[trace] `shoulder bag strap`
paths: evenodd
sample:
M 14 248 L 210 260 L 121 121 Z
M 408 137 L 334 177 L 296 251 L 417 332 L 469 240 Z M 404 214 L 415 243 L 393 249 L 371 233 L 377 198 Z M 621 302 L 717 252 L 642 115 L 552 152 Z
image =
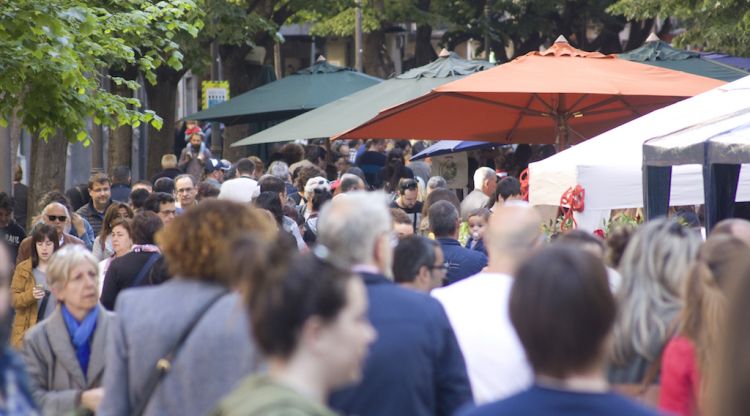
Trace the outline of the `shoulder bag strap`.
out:
M 145 395 L 135 408 L 132 415 L 141 416 L 144 412 L 149 402 L 152 395 L 162 379 L 169 371 L 174 360 L 180 349 L 195 327 L 208 310 L 220 299 L 229 292 L 227 290 L 223 290 L 214 296 L 205 304 L 201 307 L 187 326 L 180 335 L 177 341 L 165 356 L 159 359 L 156 363 L 145 384 Z
M 159 252 L 154 252 L 143 266 L 133 281 L 131 287 L 135 287 L 139 285 L 145 277 L 147 272 L 152 268 L 155 263 L 161 256 Z

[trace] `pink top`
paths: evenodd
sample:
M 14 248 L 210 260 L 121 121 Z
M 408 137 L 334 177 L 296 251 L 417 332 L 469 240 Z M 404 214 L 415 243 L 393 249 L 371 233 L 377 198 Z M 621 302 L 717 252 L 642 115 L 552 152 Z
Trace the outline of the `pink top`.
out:
M 694 346 L 690 340 L 681 336 L 675 336 L 666 346 L 662 358 L 660 395 L 659 400 L 659 409 L 683 416 L 693 416 L 697 414 L 696 402 L 700 388 L 700 381 L 696 354 Z

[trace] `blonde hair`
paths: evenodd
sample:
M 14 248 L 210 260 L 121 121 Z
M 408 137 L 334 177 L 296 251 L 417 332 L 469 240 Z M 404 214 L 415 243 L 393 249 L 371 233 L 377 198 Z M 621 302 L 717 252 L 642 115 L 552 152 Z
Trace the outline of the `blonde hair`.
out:
M 171 168 L 175 168 L 177 165 L 177 159 L 175 155 L 173 154 L 166 154 L 162 156 L 161 160 L 161 164 L 163 169 Z
M 634 235 L 626 248 L 620 263 L 620 270 L 623 280 L 618 293 L 618 301 L 619 315 L 614 328 L 614 341 L 613 360 L 616 365 L 624 366 L 639 355 L 650 361 L 655 359 L 661 349 L 673 334 L 670 330 L 682 306 L 681 292 L 685 275 L 694 258 L 700 244 L 700 238 L 698 234 L 684 227 L 674 220 L 657 219 L 643 225 Z
M 50 259 L 47 267 L 46 278 L 47 286 L 62 289 L 68 282 L 72 269 L 82 262 L 87 262 L 93 266 L 98 277 L 99 273 L 98 261 L 95 256 L 83 246 L 76 244 L 66 244 L 54 253 Z
M 681 313 L 680 326 L 680 333 L 693 343 L 701 375 L 699 402 L 702 408 L 706 403 L 704 399 L 709 399 L 714 396 L 708 392 L 710 380 L 717 377 L 715 365 L 709 358 L 711 353 L 718 348 L 725 329 L 727 314 L 729 293 L 733 292 L 739 280 L 746 277 L 736 273 L 738 266 L 746 263 L 750 249 L 745 243 L 733 236 L 719 234 L 711 236 L 702 246 L 695 261 L 687 275 L 684 288 L 684 308 Z

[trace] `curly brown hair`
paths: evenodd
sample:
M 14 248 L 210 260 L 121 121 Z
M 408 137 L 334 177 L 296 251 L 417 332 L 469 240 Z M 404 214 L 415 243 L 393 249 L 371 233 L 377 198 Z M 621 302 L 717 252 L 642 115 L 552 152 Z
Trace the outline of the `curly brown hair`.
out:
M 230 248 L 229 243 L 237 236 L 250 231 L 268 241 L 273 241 L 277 233 L 276 225 L 258 210 L 247 205 L 225 200 L 209 199 L 178 216 L 156 235 L 156 239 L 171 274 L 183 278 L 216 282 L 232 287 L 238 277 L 225 274 L 219 260 Z
M 300 193 L 304 193 L 304 189 L 309 179 L 320 176 L 325 178 L 325 172 L 317 166 L 305 166 L 300 168 L 297 177 L 296 186 Z

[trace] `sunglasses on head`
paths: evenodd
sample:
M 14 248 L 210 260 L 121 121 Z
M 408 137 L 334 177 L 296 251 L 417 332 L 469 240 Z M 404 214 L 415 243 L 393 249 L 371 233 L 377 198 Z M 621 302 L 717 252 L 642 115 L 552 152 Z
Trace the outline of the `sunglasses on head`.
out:
M 51 215 L 47 215 L 49 221 L 54 222 L 56 221 L 65 222 L 67 218 L 68 217 L 63 215 L 59 216 Z
M 416 181 L 414 180 L 408 180 L 400 184 L 400 189 L 402 190 L 413 189 L 417 189 L 418 185 Z

